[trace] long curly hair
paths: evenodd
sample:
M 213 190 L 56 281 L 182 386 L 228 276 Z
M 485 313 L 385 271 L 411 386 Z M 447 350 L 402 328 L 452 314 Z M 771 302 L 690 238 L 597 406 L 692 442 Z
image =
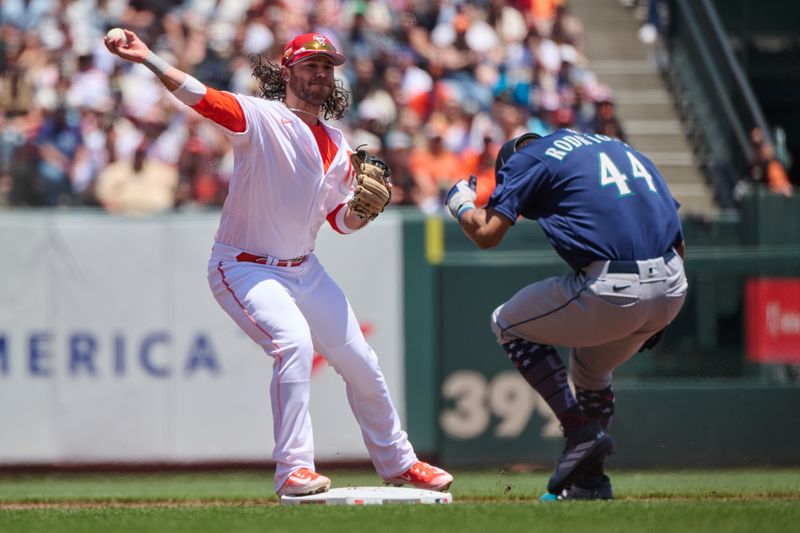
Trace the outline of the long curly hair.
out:
M 266 99 L 284 101 L 286 94 L 286 85 L 281 77 L 279 66 L 263 56 L 254 53 L 249 56 L 251 63 L 252 76 L 259 80 L 259 87 L 262 93 L 262 97 Z M 350 92 L 343 88 L 340 80 L 336 79 L 334 83 L 334 88 L 327 100 L 321 105 L 321 110 L 325 119 L 338 119 L 342 118 L 350 103 Z

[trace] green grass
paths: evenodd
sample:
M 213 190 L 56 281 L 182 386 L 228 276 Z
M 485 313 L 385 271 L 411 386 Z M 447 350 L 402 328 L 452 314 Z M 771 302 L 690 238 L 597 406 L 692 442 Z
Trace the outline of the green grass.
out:
M 451 490 L 455 503 L 449 506 L 384 506 L 362 507 L 280 506 L 272 490 L 271 473 L 67 475 L 0 475 L 0 533 L 35 532 L 127 532 L 372 531 L 479 531 L 638 532 L 684 531 L 767 532 L 800 530 L 800 470 L 784 469 L 767 470 L 731 470 L 655 472 L 612 472 L 617 500 L 606 502 L 540 503 L 536 501 L 546 483 L 547 473 L 514 473 L 497 470 L 456 472 L 456 481 Z M 368 471 L 326 471 L 336 486 L 366 486 L 380 484 L 376 475 Z

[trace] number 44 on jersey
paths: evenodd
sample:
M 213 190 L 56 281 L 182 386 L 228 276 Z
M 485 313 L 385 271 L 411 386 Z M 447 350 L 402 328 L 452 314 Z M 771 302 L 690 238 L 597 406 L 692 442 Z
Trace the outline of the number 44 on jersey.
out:
M 613 185 L 617 187 L 618 191 L 618 196 L 622 197 L 634 194 L 628 183 L 628 176 L 622 172 L 610 157 L 604 152 L 598 153 L 600 174 L 599 177 L 601 186 L 605 187 Z M 641 179 L 645 180 L 650 191 L 657 193 L 652 177 L 646 168 L 632 152 L 626 150 L 626 154 L 629 160 L 631 169 L 631 174 L 634 179 Z

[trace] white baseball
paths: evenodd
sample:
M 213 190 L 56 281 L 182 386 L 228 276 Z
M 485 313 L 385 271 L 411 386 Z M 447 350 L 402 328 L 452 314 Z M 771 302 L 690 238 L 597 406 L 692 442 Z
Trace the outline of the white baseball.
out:
M 107 32 L 106 36 L 109 41 L 113 41 L 118 40 L 123 44 L 128 44 L 127 38 L 125 34 L 121 28 L 112 28 Z

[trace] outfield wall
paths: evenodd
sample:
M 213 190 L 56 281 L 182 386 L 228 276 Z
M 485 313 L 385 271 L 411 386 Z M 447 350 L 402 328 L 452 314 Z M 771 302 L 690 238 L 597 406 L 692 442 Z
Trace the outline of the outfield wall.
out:
M 215 304 L 205 282 L 206 262 L 218 214 L 188 214 L 142 219 L 70 211 L 0 212 L 0 276 L 0 465 L 78 462 L 213 463 L 270 461 L 272 441 L 267 389 L 271 373 L 270 362 Z M 377 354 L 416 451 L 450 466 L 503 465 L 516 462 L 550 465 L 562 446 L 556 420 L 538 396 L 516 374 L 490 332 L 489 312 L 524 284 L 567 270 L 534 223 L 518 223 L 496 251 L 476 251 L 450 219 L 392 210 L 361 232 L 343 238 L 326 228 L 319 233 L 318 254 L 348 295 Z M 690 295 L 683 310 L 657 349 L 637 356 L 617 371 L 618 414 L 613 430 L 620 452 L 611 460 L 615 466 L 664 467 L 800 464 L 794 444 L 800 437 L 798 364 L 784 362 L 800 353 L 785 346 L 800 341 L 800 302 L 793 294 L 800 277 L 799 202 L 765 196 L 743 206 L 742 215 L 713 221 L 685 220 Z M 365 461 L 367 456 L 338 375 L 322 363 L 312 377 L 312 414 L 319 461 Z M 748 281 L 764 279 L 760 322 L 767 336 L 778 330 L 783 338 L 748 344 Z
M 0 464 L 40 464 L 74 462 L 179 462 L 270 461 L 273 443 L 268 391 L 272 363 L 215 303 L 206 283 L 206 265 L 219 214 L 191 214 L 141 219 L 108 216 L 102 213 L 38 211 L 0 213 L 0 278 Z M 320 232 L 317 251 L 324 265 L 348 294 L 365 334 L 378 353 L 390 389 L 402 414 L 404 402 L 403 373 L 401 219 L 389 214 L 363 232 L 344 237 L 326 227 Z M 313 373 L 311 407 L 318 460 L 340 461 L 368 459 L 359 428 L 349 410 L 343 383 L 332 367 L 319 360 Z

